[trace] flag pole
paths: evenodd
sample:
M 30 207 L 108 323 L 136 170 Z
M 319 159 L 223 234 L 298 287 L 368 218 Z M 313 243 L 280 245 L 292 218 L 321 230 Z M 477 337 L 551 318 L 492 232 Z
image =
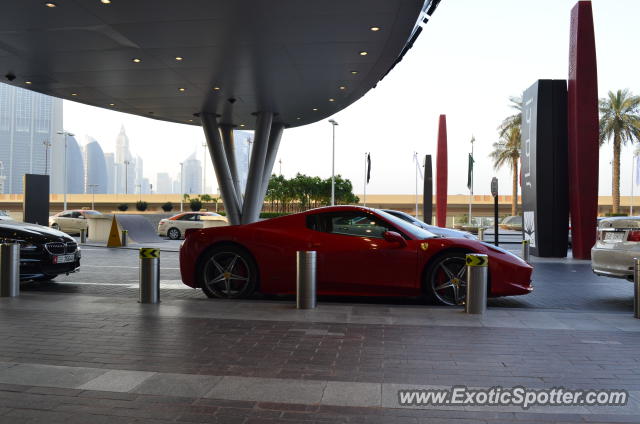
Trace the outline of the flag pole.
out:
M 472 224 L 472 212 L 473 190 L 473 171 L 474 143 L 475 139 L 472 135 L 471 144 L 471 157 L 472 163 L 470 164 L 471 168 L 470 177 L 470 184 L 469 191 L 470 189 L 469 201 L 468 224 L 470 227 Z
M 419 165 L 417 153 L 418 152 L 414 152 L 414 158 L 416 170 L 415 173 L 415 218 L 418 219 L 418 169 Z
M 632 159 L 632 165 L 631 188 L 630 211 L 629 215 L 633 217 L 634 195 L 634 185 L 639 181 L 636 181 L 639 173 L 640 169 L 638 169 L 639 165 L 640 148 L 637 148 L 634 152 Z
M 367 153 L 365 153 L 364 157 L 365 161 L 364 174 L 364 197 L 363 206 L 367 207 L 366 206 L 366 199 L 367 179 L 367 167 L 368 169 L 367 162 Z

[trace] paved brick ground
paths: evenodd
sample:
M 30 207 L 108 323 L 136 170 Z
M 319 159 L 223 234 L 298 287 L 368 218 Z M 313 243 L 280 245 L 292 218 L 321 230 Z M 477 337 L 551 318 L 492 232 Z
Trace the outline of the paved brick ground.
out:
M 318 311 L 297 314 L 288 301 L 258 300 L 246 303 L 204 300 L 201 292 L 180 288 L 176 254 L 163 253 L 163 305 L 136 305 L 137 259 L 134 251 L 86 249 L 81 273 L 60 278 L 58 283 L 22 286 L 25 293 L 20 299 L 0 299 L 0 423 L 127 423 L 202 422 L 225 423 L 424 423 L 639 422 L 640 410 L 640 322 L 629 317 L 630 283 L 593 277 L 586 263 L 567 261 L 538 264 L 536 272 L 536 292 L 528 297 L 492 300 L 491 320 L 477 322 L 452 309 L 422 306 L 414 301 L 377 300 L 376 305 L 346 300 L 321 307 Z M 332 402 L 358 405 L 359 387 L 409 385 L 492 387 L 496 385 L 538 388 L 561 386 L 572 389 L 626 389 L 632 393 L 631 409 L 599 408 L 580 409 L 490 410 L 435 408 L 424 410 L 392 407 L 337 406 L 320 402 L 265 401 L 285 392 L 286 382 L 334 384 L 350 389 L 342 399 L 333 397 Z M 164 392 L 159 381 L 146 378 L 163 375 L 199 383 L 201 388 L 224 379 L 267 379 L 269 390 L 246 395 L 249 400 L 232 400 L 243 397 L 242 390 L 228 385 L 205 396 Z M 394 323 L 389 317 L 404 317 L 411 325 Z M 269 319 L 279 314 L 287 319 Z

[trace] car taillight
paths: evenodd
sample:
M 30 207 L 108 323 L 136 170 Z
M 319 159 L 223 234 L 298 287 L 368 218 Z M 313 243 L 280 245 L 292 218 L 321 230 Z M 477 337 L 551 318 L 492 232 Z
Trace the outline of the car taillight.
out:
M 633 231 L 629 231 L 627 240 L 633 242 L 640 242 L 640 230 L 631 230 Z

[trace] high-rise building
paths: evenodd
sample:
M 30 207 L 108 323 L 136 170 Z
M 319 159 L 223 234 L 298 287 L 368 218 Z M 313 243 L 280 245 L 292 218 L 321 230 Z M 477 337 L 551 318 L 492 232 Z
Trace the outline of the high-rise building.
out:
M 85 193 L 85 180 L 84 163 L 82 151 L 75 137 L 76 136 L 67 136 L 67 193 L 72 194 L 80 194 Z M 64 174 L 64 169 L 62 171 Z
M 104 153 L 106 169 L 107 179 L 107 187 L 106 194 L 114 194 L 115 190 L 115 153 Z
M 104 153 L 99 143 L 94 139 L 88 136 L 87 137 L 87 143 L 84 147 L 84 155 L 85 177 L 84 183 L 85 193 L 91 193 L 106 194 L 108 187 L 108 178 L 105 157 Z
M 202 194 L 202 171 L 201 162 L 196 157 L 196 153 L 192 153 L 183 163 L 183 192 L 189 194 Z
M 248 175 L 250 155 L 253 142 L 253 134 L 246 131 L 234 131 L 234 139 L 235 155 L 238 177 L 242 193 L 244 194 Z
M 52 177 L 52 190 L 53 188 L 53 175 L 55 171 L 51 166 L 54 162 L 52 159 L 53 153 L 51 149 L 59 143 L 60 138 L 57 134 L 58 130 L 62 129 L 62 100 L 20 88 L 0 83 L 0 159 L 4 166 L 4 193 L 23 193 L 23 175 L 29 173 L 44 174 L 46 170 Z
M 134 162 L 134 166 L 135 178 L 134 185 L 136 188 L 136 192 L 140 193 L 145 191 L 142 189 L 144 181 L 143 172 L 143 161 L 140 156 L 136 156 Z M 147 184 L 148 186 L 148 181 Z
M 181 181 L 179 176 L 175 179 L 173 180 L 172 185 L 172 193 L 175 194 L 185 194 L 183 193 L 182 192 Z
M 115 164 L 116 164 L 115 171 L 115 193 L 127 193 L 131 194 L 136 192 L 136 162 L 130 152 L 129 147 L 129 140 L 123 125 L 116 139 Z
M 160 172 L 162 173 L 157 173 L 156 179 L 156 183 L 155 187 L 154 192 L 160 194 L 169 194 L 173 193 L 173 182 L 169 174 L 165 172 Z

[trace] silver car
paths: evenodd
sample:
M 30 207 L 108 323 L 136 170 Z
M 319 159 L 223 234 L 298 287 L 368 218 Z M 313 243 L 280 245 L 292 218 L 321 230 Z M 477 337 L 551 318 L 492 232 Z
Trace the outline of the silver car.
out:
M 469 232 L 439 227 L 427 224 L 411 215 L 401 211 L 394 210 L 382 209 L 382 211 L 387 213 L 428 231 L 440 237 L 451 238 L 465 238 L 475 240 L 477 240 L 477 237 Z
M 592 268 L 593 272 L 599 275 L 618 278 L 624 278 L 630 281 L 633 281 L 633 258 L 640 258 L 640 217 L 613 217 L 600 220 L 598 226 L 596 243 L 592 249 Z

